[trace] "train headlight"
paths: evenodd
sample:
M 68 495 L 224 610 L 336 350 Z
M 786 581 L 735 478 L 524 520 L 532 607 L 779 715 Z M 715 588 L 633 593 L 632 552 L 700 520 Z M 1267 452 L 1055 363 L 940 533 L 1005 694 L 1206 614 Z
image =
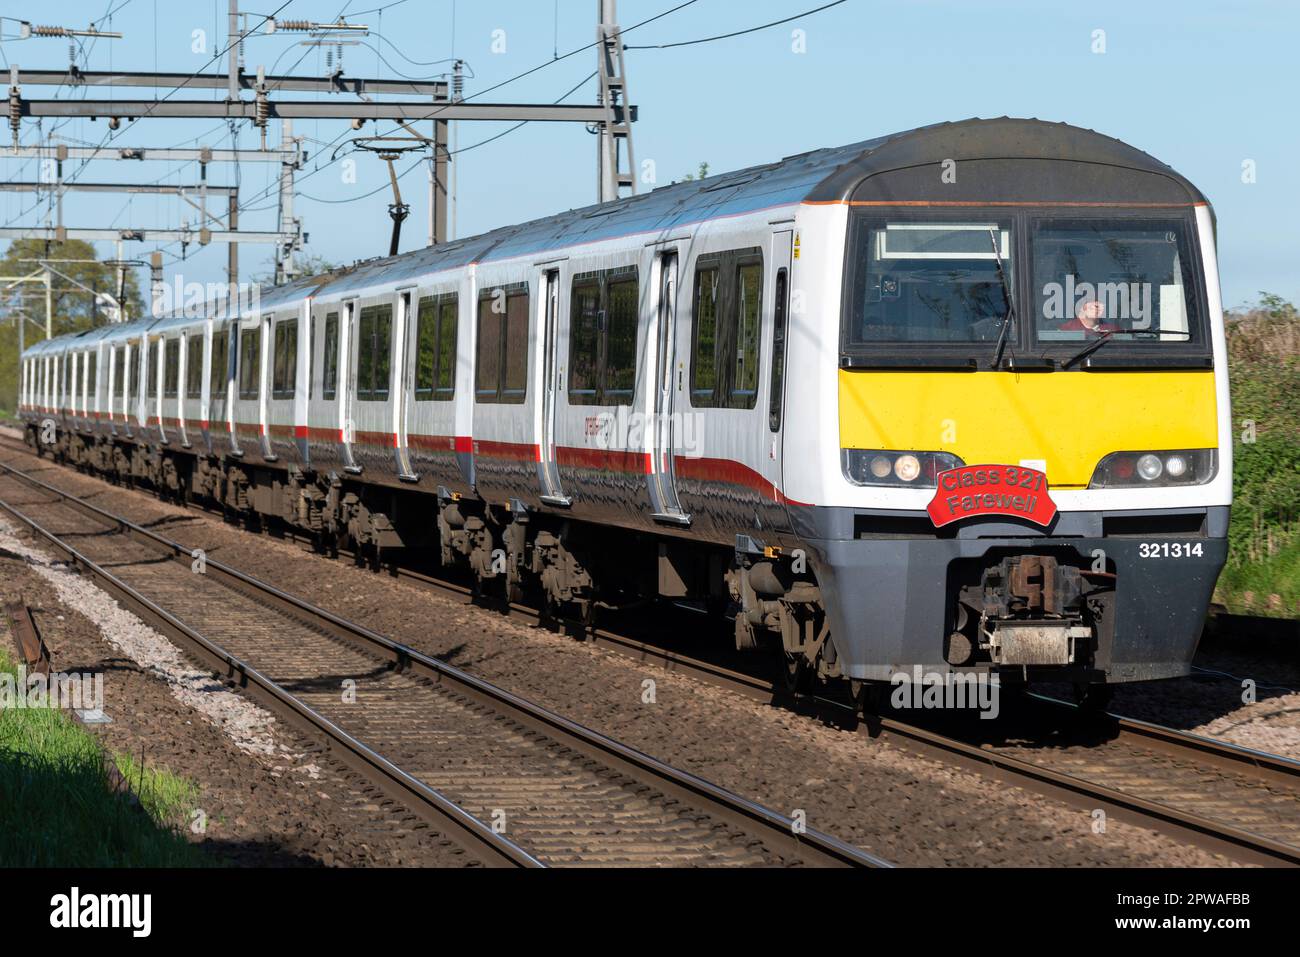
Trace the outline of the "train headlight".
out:
M 1163 464 L 1157 456 L 1148 453 L 1140 457 L 1137 461 L 1137 473 L 1144 481 L 1151 482 L 1157 480 L 1165 470 Z
M 935 488 L 937 473 L 965 465 L 961 459 L 951 453 L 844 449 L 842 453 L 843 473 L 848 481 L 859 486 L 902 487 L 909 488 Z
M 1089 488 L 1159 487 L 1197 485 L 1209 483 L 1217 473 L 1217 451 L 1212 449 L 1197 450 L 1116 452 L 1105 456 L 1098 465 L 1089 484 Z
M 914 454 L 901 455 L 895 460 L 893 471 L 895 475 L 901 482 L 910 483 L 914 481 L 919 477 L 921 470 L 920 462 Z

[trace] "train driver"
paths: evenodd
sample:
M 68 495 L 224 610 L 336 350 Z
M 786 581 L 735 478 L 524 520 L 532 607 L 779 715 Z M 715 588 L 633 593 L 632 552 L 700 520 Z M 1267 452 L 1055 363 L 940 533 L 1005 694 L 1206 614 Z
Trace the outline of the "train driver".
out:
M 1068 321 L 1059 327 L 1061 331 L 1081 331 L 1090 336 L 1101 335 L 1107 333 L 1119 331 L 1120 327 L 1112 323 L 1105 321 L 1105 309 L 1102 303 L 1096 299 L 1090 299 L 1081 303 L 1076 310 L 1075 318 Z

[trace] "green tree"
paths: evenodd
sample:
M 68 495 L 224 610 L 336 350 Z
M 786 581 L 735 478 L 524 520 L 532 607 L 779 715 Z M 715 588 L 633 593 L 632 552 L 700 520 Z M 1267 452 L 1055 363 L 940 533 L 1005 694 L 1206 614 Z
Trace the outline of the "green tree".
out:
M 1232 562 L 1240 564 L 1265 560 L 1295 538 L 1300 520 L 1300 315 L 1294 305 L 1275 295 L 1262 292 L 1260 302 L 1248 310 L 1225 315 L 1234 424 L 1234 507 L 1232 517 Z
M 313 253 L 300 253 L 295 259 L 296 273 L 297 277 L 315 276 L 334 271 L 339 266 L 321 255 Z M 250 275 L 248 281 L 261 286 L 269 286 L 274 284 L 274 270 L 275 262 L 273 257 L 265 262 L 261 270 Z
M 683 181 L 689 181 L 702 180 L 708 177 L 710 168 L 708 162 L 701 162 L 698 167 L 697 174 L 685 174 L 682 178 Z
M 41 264 L 34 260 L 47 259 L 52 267 L 67 276 L 53 275 L 51 300 L 52 330 L 55 336 L 81 331 L 110 322 L 107 300 L 96 301 L 95 291 L 116 298 L 118 278 L 117 268 L 99 260 L 92 244 L 76 240 L 48 244 L 36 238 L 12 241 L 0 263 L 0 275 L 8 277 L 25 276 L 40 270 Z M 19 307 L 43 327 L 45 315 L 44 283 L 24 283 L 12 285 L 7 281 L 0 281 L 0 409 L 11 410 L 16 406 L 18 375 L 18 322 L 23 321 L 15 310 Z M 134 270 L 127 270 L 124 299 L 128 318 L 138 318 L 146 312 Z M 23 333 L 27 345 L 44 337 L 44 329 L 27 322 Z

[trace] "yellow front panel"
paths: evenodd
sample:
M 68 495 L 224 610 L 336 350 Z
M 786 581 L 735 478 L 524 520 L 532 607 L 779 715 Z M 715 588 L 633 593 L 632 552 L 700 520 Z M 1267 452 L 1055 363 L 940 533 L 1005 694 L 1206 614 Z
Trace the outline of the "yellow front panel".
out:
M 1044 460 L 1049 483 L 1054 487 L 1086 487 L 1100 458 L 1114 451 L 1213 448 L 1218 446 L 1214 372 L 1210 371 L 1124 372 L 978 373 L 858 371 L 840 369 L 839 374 L 840 430 L 842 448 L 949 451 L 969 464 L 1017 464 L 1025 460 Z

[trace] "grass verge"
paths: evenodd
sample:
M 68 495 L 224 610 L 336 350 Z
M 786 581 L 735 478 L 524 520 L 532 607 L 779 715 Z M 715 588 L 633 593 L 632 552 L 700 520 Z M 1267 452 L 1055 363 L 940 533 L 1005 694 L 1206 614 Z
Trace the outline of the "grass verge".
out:
M 1300 617 L 1300 540 L 1292 540 L 1275 552 L 1248 564 L 1234 565 L 1230 563 L 1220 577 L 1216 597 L 1231 613 L 1293 618 Z
M 209 865 L 210 859 L 180 831 L 198 793 L 193 784 L 159 767 L 144 767 L 127 755 L 116 755 L 112 758 L 139 797 L 142 808 L 110 790 L 106 776 L 105 755 L 95 738 L 63 711 L 46 708 L 0 708 L 0 867 L 176 867 Z M 15 676 L 15 667 L 5 648 L 0 648 L 0 671 Z

